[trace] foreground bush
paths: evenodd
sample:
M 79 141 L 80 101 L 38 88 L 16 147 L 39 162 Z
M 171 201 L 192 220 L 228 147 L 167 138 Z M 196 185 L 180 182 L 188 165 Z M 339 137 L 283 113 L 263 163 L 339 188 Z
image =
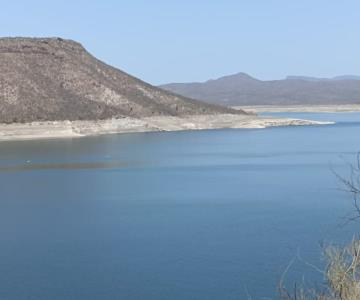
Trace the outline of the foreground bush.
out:
M 279 285 L 280 296 L 282 300 L 360 300 L 360 238 L 356 238 L 345 248 L 331 246 L 325 249 L 326 267 L 323 273 L 326 281 L 326 286 L 322 291 L 308 290 L 301 288 L 295 286 L 292 292 L 286 289 L 281 281 Z M 349 221 L 360 220 L 360 153 L 358 153 L 356 164 L 350 164 L 350 177 L 347 179 L 335 173 L 345 190 L 352 195 L 354 210 L 354 215 L 349 217 Z
M 336 247 L 328 247 L 325 251 L 325 255 L 327 263 L 324 275 L 326 280 L 327 286 L 323 291 L 306 290 L 302 288 L 295 287 L 292 293 L 285 288 L 282 282 L 280 282 L 279 288 L 281 299 L 286 300 L 360 300 L 360 239 L 357 238 L 352 241 L 351 244 L 344 248 Z

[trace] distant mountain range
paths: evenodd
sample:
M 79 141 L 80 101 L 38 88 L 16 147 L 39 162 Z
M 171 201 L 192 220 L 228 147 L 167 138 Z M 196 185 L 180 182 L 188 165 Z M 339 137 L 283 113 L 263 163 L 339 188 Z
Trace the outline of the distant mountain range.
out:
M 289 76 L 285 79 L 281 80 L 262 81 L 254 78 L 245 73 L 240 73 L 228 76 L 214 80 L 210 80 L 201 83 L 197 82 L 193 83 L 172 83 L 159 86 L 166 90 L 188 97 L 205 101 L 209 103 L 235 106 L 238 105 L 282 105 L 341 104 L 360 104 L 360 76 L 349 75 L 339 76 L 332 78 L 320 78 L 301 76 Z
M 59 38 L 0 38 L 0 123 L 6 123 L 65 120 L 95 120 L 129 116 L 137 118 L 162 115 L 175 116 L 181 116 L 201 114 L 238 113 L 234 110 L 193 100 L 155 87 L 125 73 L 98 60 L 87 52 L 82 45 L 76 42 Z
M 360 76 L 352 75 L 341 75 L 343 76 L 338 76 L 330 78 L 323 78 L 304 76 L 287 76 L 286 80 L 295 80 L 314 81 L 330 81 L 349 80 L 360 80 Z

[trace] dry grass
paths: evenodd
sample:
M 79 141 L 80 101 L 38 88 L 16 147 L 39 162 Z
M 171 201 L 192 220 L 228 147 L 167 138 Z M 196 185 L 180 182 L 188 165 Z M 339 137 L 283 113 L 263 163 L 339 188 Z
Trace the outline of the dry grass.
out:
M 283 280 L 281 280 L 279 285 L 280 297 L 283 300 L 360 300 L 360 239 L 356 238 L 345 248 L 331 246 L 331 247 L 326 248 L 325 253 L 327 264 L 324 274 L 326 280 L 327 286 L 323 291 L 308 290 L 301 288 L 295 286 L 294 290 L 290 292 L 284 287 Z
M 295 286 L 291 292 L 285 287 L 281 279 L 279 286 L 280 298 L 283 300 L 360 300 L 360 238 L 354 238 L 350 244 L 346 247 L 339 247 L 331 246 L 326 248 L 324 252 L 327 264 L 323 272 L 326 283 L 326 287 L 321 291 L 309 290 Z M 354 164 L 349 164 L 350 168 L 350 174 L 349 178 L 345 178 L 334 172 L 342 185 L 344 190 L 352 195 L 354 210 L 354 215 L 348 217 L 348 221 L 355 221 L 360 219 L 360 151 L 357 155 L 357 162 Z
M 342 249 L 337 247 L 329 247 L 326 251 L 326 256 L 328 259 L 328 263 L 326 271 L 326 278 L 330 289 L 333 295 L 333 299 L 354 300 L 360 300 L 360 239 L 354 239 L 350 245 Z

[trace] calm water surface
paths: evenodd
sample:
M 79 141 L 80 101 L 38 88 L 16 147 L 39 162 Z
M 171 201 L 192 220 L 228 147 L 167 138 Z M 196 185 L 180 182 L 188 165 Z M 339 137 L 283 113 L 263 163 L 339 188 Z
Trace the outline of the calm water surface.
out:
M 289 262 L 296 256 L 318 266 L 322 265 L 319 243 L 342 243 L 349 240 L 359 227 L 359 223 L 342 226 L 345 214 L 351 211 L 350 197 L 339 190 L 332 168 L 345 175 L 349 173 L 344 161 L 354 161 L 355 155 L 360 148 L 360 113 L 338 114 L 279 114 L 286 116 L 337 121 L 337 125 L 323 126 L 289 127 L 251 130 L 224 130 L 189 132 L 116 135 L 67 140 L 13 142 L 0 143 L 0 299 L 13 300 L 31 299 L 36 300 L 173 299 L 249 299 L 276 299 L 278 281 Z M 287 282 L 300 281 L 322 283 L 322 276 L 298 259 L 287 276 Z

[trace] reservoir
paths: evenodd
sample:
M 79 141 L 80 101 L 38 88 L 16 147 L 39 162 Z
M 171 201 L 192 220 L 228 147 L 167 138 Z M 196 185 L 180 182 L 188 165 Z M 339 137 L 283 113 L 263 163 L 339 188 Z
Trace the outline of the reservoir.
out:
M 311 113 L 281 113 L 273 115 L 324 121 L 336 121 L 335 125 L 172 132 L 123 134 L 71 139 L 1 142 L 0 150 L 0 299 L 13 300 L 26 300 L 184 299 L 277 299 L 277 284 L 291 260 L 295 260 L 284 280 L 292 289 L 294 282 L 323 285 L 322 275 L 309 265 L 323 266 L 321 245 L 348 243 L 359 228 L 359 223 L 346 223 L 346 216 L 353 211 L 351 196 L 344 192 L 334 173 L 349 176 L 349 163 L 354 163 L 360 147 L 360 113 L 315 114 Z

